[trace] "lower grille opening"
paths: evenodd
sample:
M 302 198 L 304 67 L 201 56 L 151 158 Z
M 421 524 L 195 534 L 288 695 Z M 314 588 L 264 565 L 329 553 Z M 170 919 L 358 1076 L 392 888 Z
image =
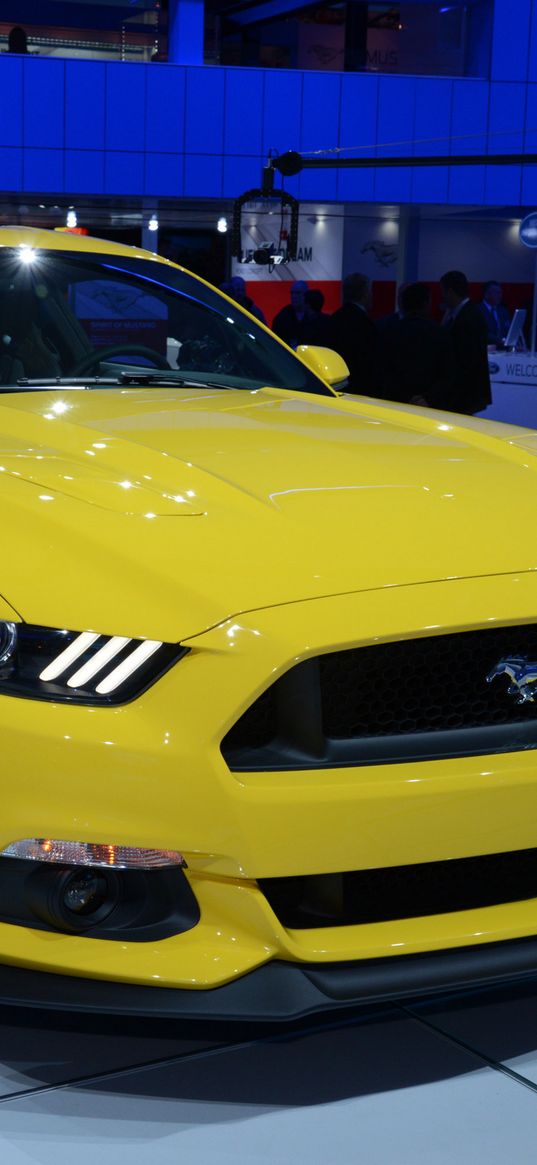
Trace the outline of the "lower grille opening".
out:
M 537 848 L 522 851 L 415 865 L 318 875 L 261 879 L 257 882 L 281 924 L 290 929 L 309 929 L 370 923 L 447 913 L 485 907 L 537 897 Z

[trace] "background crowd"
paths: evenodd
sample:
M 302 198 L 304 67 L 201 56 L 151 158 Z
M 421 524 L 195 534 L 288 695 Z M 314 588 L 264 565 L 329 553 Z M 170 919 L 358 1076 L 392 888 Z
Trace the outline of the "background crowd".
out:
M 509 326 L 509 316 L 501 301 L 501 287 L 495 280 L 484 284 L 480 304 L 470 301 L 467 277 L 461 271 L 448 271 L 440 279 L 443 314 L 441 323 L 432 319 L 430 290 L 426 284 L 419 282 L 404 285 L 399 291 L 396 313 L 375 322 L 370 316 L 371 286 L 369 278 L 361 273 L 350 274 L 343 282 L 341 308 L 331 316 L 323 312 L 324 297 L 320 291 L 308 289 L 307 282 L 299 281 L 290 286 L 290 303 L 278 312 L 272 323 L 272 330 L 293 349 L 304 343 L 333 348 L 345 359 L 350 372 L 347 391 L 390 400 L 449 410 L 471 415 L 483 411 L 491 401 L 488 355 L 488 344 L 501 344 Z M 246 293 L 244 280 L 235 278 L 223 289 L 265 323 L 263 314 Z

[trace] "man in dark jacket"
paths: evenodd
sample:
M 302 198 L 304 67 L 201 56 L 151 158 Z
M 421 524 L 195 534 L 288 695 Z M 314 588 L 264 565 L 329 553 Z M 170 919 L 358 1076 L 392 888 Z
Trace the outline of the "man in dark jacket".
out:
M 510 315 L 502 300 L 502 287 L 497 281 L 491 280 L 484 284 L 482 290 L 482 297 L 478 307 L 487 325 L 487 332 L 488 344 L 501 345 L 505 339 L 509 329 L 510 321 Z
M 431 305 L 430 292 L 426 284 L 417 282 L 405 285 L 399 299 L 399 314 L 388 323 L 383 330 L 379 364 L 382 396 L 392 401 L 423 404 L 433 407 L 452 409 L 452 393 L 455 380 L 453 354 L 450 333 L 430 318 Z
M 368 315 L 368 310 L 371 300 L 371 289 L 368 277 L 360 273 L 352 273 L 343 280 L 343 306 L 332 315 L 326 344 L 340 354 L 347 364 L 350 373 L 347 391 L 367 395 L 377 396 L 379 379 L 378 374 L 378 339 L 375 325 Z
M 225 292 L 241 306 L 264 324 L 266 324 L 266 320 L 263 312 L 254 302 L 251 297 L 247 295 L 245 280 L 239 276 L 233 276 L 230 280 L 228 285 L 229 289 Z
M 325 297 L 319 289 L 311 289 L 306 292 L 305 299 L 306 310 L 305 323 L 305 343 L 324 347 L 329 346 L 329 339 L 331 323 L 331 316 L 323 311 Z
M 467 277 L 461 271 L 449 271 L 441 277 L 440 283 L 443 300 L 447 310 L 443 323 L 449 330 L 452 342 L 455 362 L 455 382 L 453 387 L 451 408 L 455 411 L 469 415 L 483 411 L 491 402 L 491 394 L 487 346 L 487 327 L 479 308 L 470 301 Z
M 272 324 L 272 330 L 286 343 L 295 350 L 298 345 L 309 342 L 308 337 L 308 315 L 306 301 L 306 295 L 308 291 L 308 284 L 301 279 L 292 283 L 290 290 L 290 303 L 280 310 L 275 317 Z

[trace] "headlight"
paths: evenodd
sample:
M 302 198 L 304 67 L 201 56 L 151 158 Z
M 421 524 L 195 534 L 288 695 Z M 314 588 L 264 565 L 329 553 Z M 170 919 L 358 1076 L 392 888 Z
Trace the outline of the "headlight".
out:
M 68 631 L 0 621 L 0 694 L 27 698 L 97 705 L 123 704 L 137 697 L 152 684 L 188 650 L 181 645 L 87 632 Z

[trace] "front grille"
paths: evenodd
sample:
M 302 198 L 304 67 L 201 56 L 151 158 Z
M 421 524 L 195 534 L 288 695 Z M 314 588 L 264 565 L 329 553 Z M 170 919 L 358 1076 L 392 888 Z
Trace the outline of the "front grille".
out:
M 321 875 L 260 879 L 258 884 L 282 925 L 291 929 L 303 929 L 362 924 L 433 915 L 480 908 L 537 897 L 537 849 L 424 864 Z
M 508 692 L 511 681 L 506 673 L 487 683 L 487 677 L 502 659 L 519 657 L 537 661 L 537 624 L 440 635 L 333 652 L 297 664 L 258 698 L 231 729 L 222 742 L 222 752 L 231 770 L 262 770 L 331 767 L 441 758 L 510 751 L 537 747 L 537 702 L 516 703 L 516 696 Z

